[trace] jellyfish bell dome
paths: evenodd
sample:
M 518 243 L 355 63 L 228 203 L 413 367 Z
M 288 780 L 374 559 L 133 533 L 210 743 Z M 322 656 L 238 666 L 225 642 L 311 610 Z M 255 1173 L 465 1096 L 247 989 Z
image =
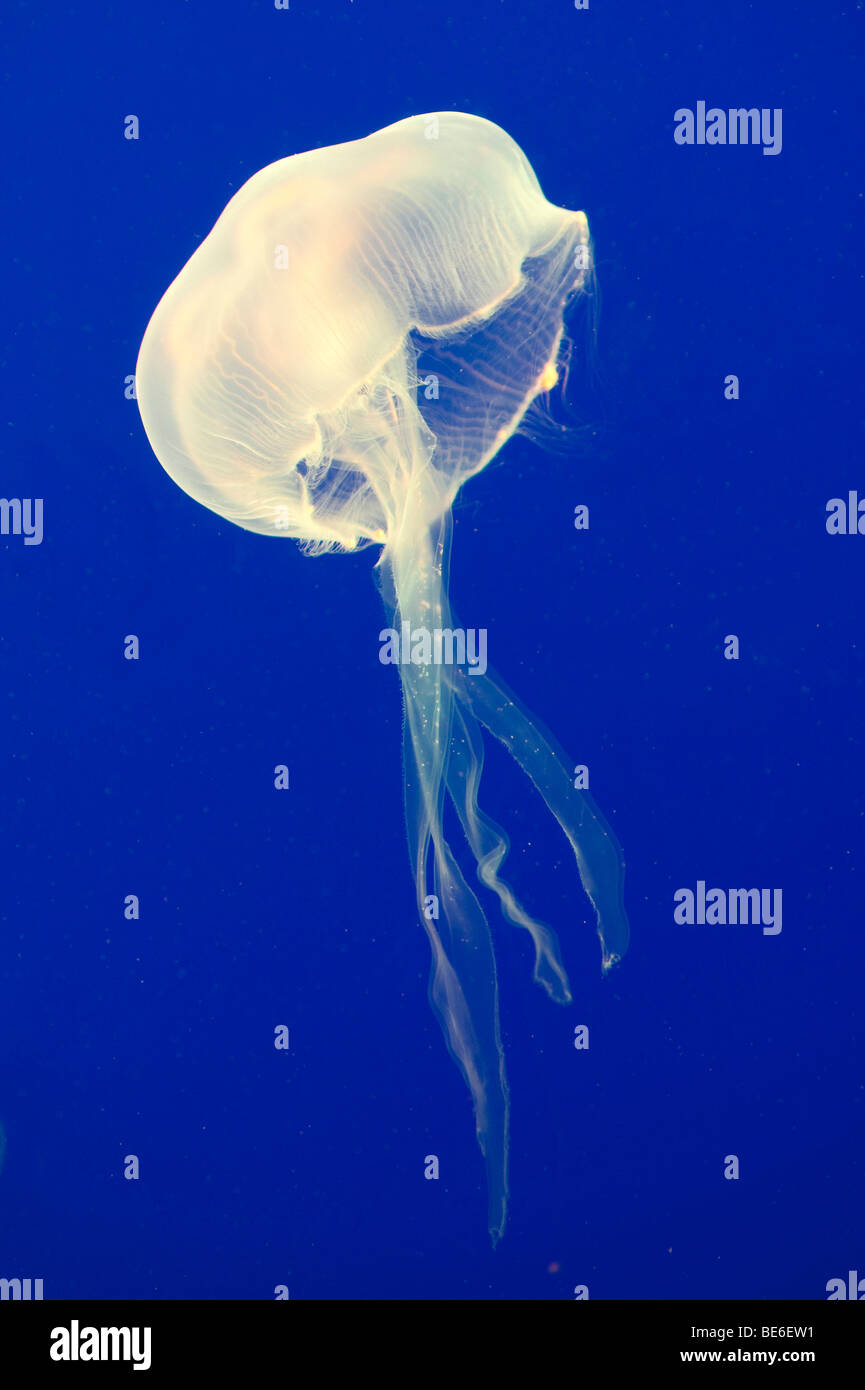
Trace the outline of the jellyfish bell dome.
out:
M 153 450 L 172 478 L 194 499 L 247 530 L 297 538 L 310 553 L 390 543 L 410 512 L 414 523 L 430 524 L 447 512 L 462 481 L 482 469 L 518 426 L 529 403 L 553 382 L 566 301 L 591 275 L 587 218 L 548 203 L 523 152 L 501 127 L 463 112 L 411 117 L 359 140 L 284 158 L 259 171 L 240 189 L 160 301 L 145 332 L 135 374 L 141 416 Z

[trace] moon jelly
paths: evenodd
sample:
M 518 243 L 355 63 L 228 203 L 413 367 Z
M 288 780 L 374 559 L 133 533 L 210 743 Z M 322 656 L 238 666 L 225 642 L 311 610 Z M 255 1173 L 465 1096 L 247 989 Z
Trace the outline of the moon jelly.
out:
M 441 656 L 455 634 L 447 590 L 451 511 L 458 489 L 492 459 L 518 427 L 534 398 L 555 384 L 566 304 L 589 287 L 591 254 L 586 216 L 549 204 L 525 155 L 502 128 L 469 114 L 441 113 L 403 120 L 363 139 L 282 159 L 259 172 L 240 189 L 158 304 L 144 336 L 136 371 L 137 396 L 147 436 L 162 466 L 192 498 L 243 528 L 270 536 L 296 538 L 310 555 L 378 546 L 377 573 L 392 629 L 412 645 L 398 662 L 404 705 L 404 782 L 407 831 L 419 913 L 432 950 L 430 1000 L 473 1098 L 477 1135 L 488 1168 L 489 1226 L 494 1242 L 504 1231 L 507 1205 L 508 1093 L 500 1029 L 495 958 L 485 910 L 454 855 L 442 822 L 447 797 L 453 804 L 483 887 L 497 895 L 504 918 L 532 934 L 535 980 L 560 1004 L 572 997 L 555 934 L 530 914 L 499 874 L 509 846 L 506 834 L 478 805 L 485 731 L 501 741 L 535 786 L 572 846 L 582 884 L 594 908 L 605 970 L 623 955 L 628 939 L 620 846 L 586 790 L 575 790 L 570 762 L 497 676 L 457 648 L 454 661 Z

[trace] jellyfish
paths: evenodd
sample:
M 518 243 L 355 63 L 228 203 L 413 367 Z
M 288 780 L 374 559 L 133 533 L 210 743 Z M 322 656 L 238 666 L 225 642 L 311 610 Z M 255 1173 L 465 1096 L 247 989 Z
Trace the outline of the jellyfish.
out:
M 473 1100 L 477 1138 L 486 1164 L 489 1228 L 494 1245 L 504 1232 L 508 1199 L 508 1088 L 500 1027 L 496 962 L 482 891 L 496 895 L 503 919 L 531 934 L 535 979 L 558 1004 L 571 1001 L 568 979 L 555 933 L 526 909 L 501 872 L 510 845 L 506 833 L 478 803 L 486 734 L 500 741 L 528 776 L 571 845 L 582 887 L 594 909 L 604 972 L 623 956 L 628 940 L 621 847 L 588 792 L 575 786 L 571 761 L 492 669 L 460 650 L 447 590 L 452 509 L 458 490 L 502 449 L 536 399 L 556 382 L 568 303 L 591 288 L 591 250 L 586 216 L 548 203 L 525 153 L 499 126 L 473 115 L 450 112 L 406 118 L 362 139 L 284 158 L 259 171 L 242 186 L 159 302 L 144 334 L 136 369 L 136 393 L 146 434 L 161 465 L 191 498 L 248 531 L 296 540 L 309 556 L 378 547 L 375 569 L 390 626 L 380 632 L 404 637 L 398 664 L 404 711 L 404 793 L 407 834 L 419 918 L 431 945 L 430 1001 Z M 463 862 L 476 865 L 476 888 L 467 879 L 444 825 L 449 802 L 464 833 Z

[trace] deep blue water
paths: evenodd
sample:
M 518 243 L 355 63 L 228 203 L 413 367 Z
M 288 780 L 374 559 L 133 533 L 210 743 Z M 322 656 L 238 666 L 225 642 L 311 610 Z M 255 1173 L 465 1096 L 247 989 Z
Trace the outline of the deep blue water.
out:
M 3 496 L 45 499 L 42 545 L 2 535 L 2 821 L 0 1277 L 43 1277 L 46 1297 L 268 1298 L 284 1283 L 293 1298 L 567 1299 L 584 1283 L 593 1299 L 826 1298 L 826 1280 L 865 1268 L 863 1225 L 863 537 L 826 534 L 827 499 L 863 494 L 861 10 L 835 4 L 573 5 L 292 3 L 287 14 L 262 4 L 18 7 L 6 15 Z M 589 906 L 554 823 L 501 749 L 490 749 L 484 800 L 511 831 L 513 882 L 560 936 L 576 1002 L 557 1009 L 531 981 L 530 943 L 491 910 L 512 1101 L 511 1202 L 507 1234 L 494 1253 L 487 1235 L 485 1181 L 467 1092 L 427 1002 L 428 945 L 416 920 L 401 804 L 399 680 L 377 661 L 381 608 L 371 573 L 376 551 L 317 559 L 232 526 L 187 498 L 158 466 L 124 386 L 153 307 L 243 180 L 284 155 L 361 137 L 407 115 L 450 108 L 494 119 L 523 146 L 550 201 L 587 211 L 595 243 L 601 308 L 594 369 L 575 364 L 568 399 L 585 425 L 571 453 L 549 453 L 519 437 L 461 493 L 455 513 L 452 596 L 465 625 L 486 626 L 495 666 L 591 776 L 593 793 L 624 847 L 631 951 L 604 979 Z M 672 113 L 698 103 L 783 109 L 783 150 L 676 145 Z M 783 889 L 783 928 L 675 924 L 672 894 L 697 884 Z M 290 765 L 291 790 L 274 792 L 273 767 Z M 590 530 L 573 530 L 575 504 L 590 506 Z M 140 636 L 141 660 L 123 660 L 128 633 Z M 124 920 L 125 895 L 140 896 L 140 920 Z M 725 635 L 739 635 L 740 660 L 724 660 Z M 291 1029 L 288 1054 L 272 1047 L 278 1024 Z M 740 400 L 723 399 L 727 374 L 740 377 Z M 142 123 L 138 142 L 122 137 L 128 113 Z M 587 1053 L 571 1044 L 579 1023 L 591 1029 Z M 440 1158 L 439 1181 L 422 1176 L 429 1153 Z M 724 1179 L 725 1156 L 739 1157 L 739 1180 Z M 140 1158 L 139 1180 L 123 1178 L 128 1154 Z

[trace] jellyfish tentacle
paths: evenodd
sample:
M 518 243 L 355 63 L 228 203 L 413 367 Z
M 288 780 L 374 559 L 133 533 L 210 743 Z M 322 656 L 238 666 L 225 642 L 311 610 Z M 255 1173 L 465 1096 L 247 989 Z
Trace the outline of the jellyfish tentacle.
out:
M 602 951 L 602 966 L 605 972 L 625 954 L 629 939 L 629 927 L 623 901 L 624 879 L 624 860 L 618 840 L 588 791 L 574 788 L 571 763 L 553 737 L 526 713 L 515 695 L 499 677 L 488 670 L 482 677 L 455 667 L 451 669 L 451 679 L 476 720 L 501 741 L 532 782 L 561 827 L 574 853 L 582 885 L 594 908 Z
M 485 1160 L 487 1175 L 489 1229 L 495 1245 L 504 1232 L 507 1210 L 509 1097 L 499 1019 L 497 972 L 490 929 L 478 899 L 466 881 L 443 834 L 439 809 L 431 820 L 424 811 L 414 853 L 419 911 L 433 954 L 428 996 L 444 1033 L 448 1049 L 462 1073 L 472 1095 L 478 1143 Z M 441 916 L 432 918 L 426 896 L 428 845 L 433 849 L 433 888 Z M 409 827 L 417 824 L 417 803 L 410 773 L 406 776 L 406 805 Z M 416 769 L 418 780 L 423 783 L 423 773 Z M 413 694 L 406 692 L 407 703 L 413 700 Z
M 499 876 L 499 870 L 509 852 L 510 844 L 506 832 L 478 805 L 478 793 L 484 762 L 483 738 L 478 724 L 465 700 L 458 699 L 455 707 L 451 754 L 447 771 L 447 787 L 475 859 L 479 880 L 499 897 L 502 914 L 509 922 L 530 931 L 535 945 L 534 978 L 556 1002 L 564 1004 L 571 1002 L 569 983 L 555 934 L 547 927 L 529 914 L 517 898 L 509 884 Z M 456 685 L 455 694 L 461 696 L 461 685 Z
M 400 665 L 404 707 L 404 790 L 410 856 L 416 884 L 418 911 L 433 953 L 428 997 L 442 1028 L 449 1051 L 462 1072 L 473 1098 L 477 1138 L 487 1166 L 489 1227 L 494 1245 L 504 1232 L 507 1211 L 509 1098 L 499 1020 L 497 972 L 491 934 L 481 905 L 457 863 L 444 832 L 443 812 L 455 701 L 440 664 L 419 665 L 408 662 Z M 380 563 L 382 592 L 398 624 L 408 622 L 411 629 L 440 627 L 448 606 L 443 585 L 447 561 L 448 520 L 442 517 L 433 528 L 411 526 L 390 543 Z

